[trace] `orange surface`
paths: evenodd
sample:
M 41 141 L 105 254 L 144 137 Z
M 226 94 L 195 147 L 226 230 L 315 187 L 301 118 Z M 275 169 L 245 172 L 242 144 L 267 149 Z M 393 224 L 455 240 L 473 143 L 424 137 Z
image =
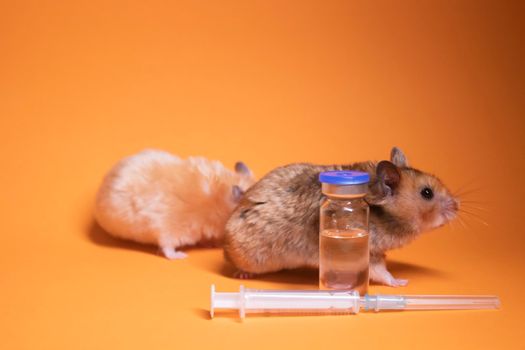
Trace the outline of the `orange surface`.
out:
M 385 3 L 369 5 L 342 1 L 4 1 L 0 6 L 0 158 L 2 162 L 0 208 L 2 220 L 0 267 L 0 349 L 95 349 L 280 348 L 327 348 L 438 349 L 525 348 L 523 337 L 524 287 L 524 111 L 525 53 L 522 2 L 478 1 Z M 299 161 L 326 163 L 385 158 L 393 144 L 404 149 L 413 165 L 439 175 L 452 189 L 477 189 L 465 196 L 487 210 L 472 209 L 490 224 L 486 226 L 465 214 L 466 228 L 457 223 L 425 235 L 411 245 L 390 255 L 390 267 L 397 276 L 411 280 L 407 288 L 370 287 L 373 293 L 431 293 L 498 294 L 503 301 L 501 311 L 400 312 L 327 317 L 254 317 L 241 324 L 233 316 L 208 320 L 209 285 L 214 282 L 219 290 L 237 290 L 240 282 L 229 277 L 220 249 L 190 249 L 187 261 L 168 261 L 157 254 L 156 249 L 114 240 L 92 225 L 91 211 L 95 192 L 103 174 L 120 158 L 147 147 L 166 149 L 182 156 L 201 155 L 229 164 L 242 159 L 260 176 L 278 165 Z M 316 288 L 316 272 L 284 272 L 245 282 L 248 287 L 277 288 Z

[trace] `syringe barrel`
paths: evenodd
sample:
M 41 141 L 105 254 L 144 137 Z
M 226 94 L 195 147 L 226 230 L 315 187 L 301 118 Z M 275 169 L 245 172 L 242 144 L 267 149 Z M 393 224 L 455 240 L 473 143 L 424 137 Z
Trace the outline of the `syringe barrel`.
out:
M 315 313 L 323 314 L 346 313 L 355 313 L 359 312 L 359 293 L 355 291 L 343 291 L 299 290 L 290 291 L 276 290 L 267 290 L 247 289 L 241 286 L 239 293 L 216 293 L 214 286 L 212 286 L 211 297 L 211 304 L 210 313 L 213 318 L 214 309 L 238 309 L 240 317 L 244 318 L 247 313 L 267 313 L 292 314 Z

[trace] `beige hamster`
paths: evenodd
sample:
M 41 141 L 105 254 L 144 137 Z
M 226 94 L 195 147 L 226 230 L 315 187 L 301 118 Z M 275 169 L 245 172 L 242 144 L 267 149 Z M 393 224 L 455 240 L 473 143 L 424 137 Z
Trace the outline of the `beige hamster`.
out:
M 95 208 L 95 218 L 102 228 L 114 236 L 139 242 L 158 245 L 166 257 L 170 259 L 184 258 L 186 254 L 175 249 L 182 246 L 192 245 L 202 242 L 222 242 L 225 223 L 245 191 L 255 181 L 251 172 L 241 161 L 236 164 L 234 172 L 226 168 L 218 161 L 211 161 L 201 157 L 190 157 L 184 160 L 167 152 L 156 150 L 146 150 L 135 155 L 126 158 L 117 163 L 106 176 L 98 192 Z
M 322 196 L 319 172 L 334 170 L 354 170 L 365 171 L 370 174 L 369 193 L 365 198 L 370 206 L 369 232 L 370 236 L 370 280 L 390 286 L 402 286 L 407 284 L 407 280 L 394 278 L 385 267 L 385 251 L 406 245 L 422 232 L 441 226 L 456 217 L 459 202 L 437 177 L 410 167 L 403 152 L 393 147 L 390 161 L 353 163 L 348 165 L 332 165 L 292 164 L 278 168 L 270 172 L 248 190 L 227 223 L 225 238 L 225 257 L 238 268 L 237 277 L 247 278 L 257 274 L 302 267 L 318 268 L 319 252 L 319 207 Z

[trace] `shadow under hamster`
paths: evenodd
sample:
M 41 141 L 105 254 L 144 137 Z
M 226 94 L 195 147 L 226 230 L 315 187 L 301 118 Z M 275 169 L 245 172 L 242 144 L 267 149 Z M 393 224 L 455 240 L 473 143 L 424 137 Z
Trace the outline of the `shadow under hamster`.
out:
M 88 226 L 87 233 L 87 238 L 93 243 L 99 246 L 120 249 L 125 249 L 138 251 L 162 257 L 162 255 L 158 247 L 151 245 L 147 245 L 127 240 L 120 239 L 116 238 L 103 230 L 101 226 L 93 219 Z

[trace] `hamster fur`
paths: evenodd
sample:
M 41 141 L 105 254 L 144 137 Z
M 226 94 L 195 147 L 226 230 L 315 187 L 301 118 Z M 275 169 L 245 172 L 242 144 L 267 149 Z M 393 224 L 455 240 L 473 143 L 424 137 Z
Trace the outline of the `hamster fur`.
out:
M 370 240 L 370 279 L 375 282 L 391 286 L 404 286 L 409 281 L 394 278 L 386 268 L 385 251 L 406 245 L 422 232 L 441 226 L 455 217 L 460 203 L 437 177 L 410 167 L 402 151 L 394 147 L 391 153 L 391 161 L 374 162 L 370 161 L 344 165 L 323 166 L 303 163 L 284 166 L 270 172 L 248 190 L 227 223 L 224 248 L 225 258 L 238 268 L 237 277 L 247 278 L 257 274 L 302 267 L 318 268 L 319 252 L 319 209 L 322 196 L 320 183 L 318 177 L 320 172 L 334 170 L 354 170 L 365 171 L 370 174 L 369 192 L 365 198 L 370 206 L 369 228 Z
M 254 181 L 252 173 L 243 163 L 239 162 L 235 165 L 235 172 L 230 171 L 218 161 L 211 161 L 201 157 L 190 157 L 184 160 L 167 152 L 156 150 L 146 150 L 126 158 L 117 163 L 105 177 L 97 195 L 95 209 L 95 218 L 102 228 L 114 236 L 139 242 L 158 245 L 168 259 L 184 258 L 186 254 L 175 249 L 179 247 L 204 242 L 222 242 L 225 223 L 244 192 Z

